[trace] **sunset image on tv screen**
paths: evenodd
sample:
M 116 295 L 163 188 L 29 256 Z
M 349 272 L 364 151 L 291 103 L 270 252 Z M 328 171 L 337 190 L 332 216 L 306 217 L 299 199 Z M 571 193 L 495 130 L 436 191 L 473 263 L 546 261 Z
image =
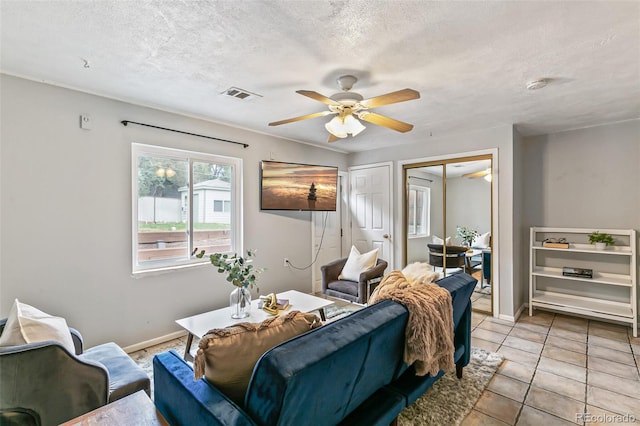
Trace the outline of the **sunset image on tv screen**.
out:
M 306 165 L 300 164 L 263 161 L 262 166 L 261 195 L 261 210 L 309 210 L 332 211 L 336 210 L 337 179 L 338 173 L 337 167 Z

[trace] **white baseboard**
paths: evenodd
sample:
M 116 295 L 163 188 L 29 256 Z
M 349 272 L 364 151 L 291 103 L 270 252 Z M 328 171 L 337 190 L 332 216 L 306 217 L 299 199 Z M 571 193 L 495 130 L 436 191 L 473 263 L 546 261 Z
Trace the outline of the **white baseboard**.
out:
M 152 346 L 159 344 L 182 337 L 187 335 L 187 332 L 183 330 L 184 331 L 179 331 L 145 341 L 122 348 L 126 353 L 130 353 L 138 351 L 146 348 Z
M 528 304 L 523 304 L 517 311 L 514 316 L 500 314 L 498 317 L 500 319 L 514 323 L 515 323 L 525 309 L 527 309 Z

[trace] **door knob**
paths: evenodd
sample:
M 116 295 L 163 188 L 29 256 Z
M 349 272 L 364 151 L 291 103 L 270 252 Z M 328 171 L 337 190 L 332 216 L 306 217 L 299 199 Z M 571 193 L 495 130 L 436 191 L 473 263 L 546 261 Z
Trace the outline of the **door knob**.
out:
M 385 234 L 384 233 L 383 238 L 388 239 L 390 238 L 390 235 L 389 234 Z

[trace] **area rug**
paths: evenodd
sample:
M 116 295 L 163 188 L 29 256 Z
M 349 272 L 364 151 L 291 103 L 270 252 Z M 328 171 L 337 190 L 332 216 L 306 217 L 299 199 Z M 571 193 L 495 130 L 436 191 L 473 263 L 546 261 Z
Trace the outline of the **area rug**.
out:
M 470 363 L 464 369 L 462 379 L 457 379 L 455 371 L 447 373 L 440 378 L 427 392 L 410 406 L 402 411 L 398 419 L 398 425 L 403 426 L 415 425 L 444 426 L 459 425 L 471 410 L 495 373 L 503 360 L 502 355 L 477 348 L 472 348 Z

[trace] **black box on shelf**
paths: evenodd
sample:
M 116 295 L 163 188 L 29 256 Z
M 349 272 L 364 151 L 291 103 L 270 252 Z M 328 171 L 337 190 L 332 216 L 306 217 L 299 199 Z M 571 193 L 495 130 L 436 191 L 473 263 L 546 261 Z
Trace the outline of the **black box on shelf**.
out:
M 585 278 L 593 278 L 593 269 L 581 268 L 567 267 L 563 267 L 562 274 L 564 276 L 576 277 Z

